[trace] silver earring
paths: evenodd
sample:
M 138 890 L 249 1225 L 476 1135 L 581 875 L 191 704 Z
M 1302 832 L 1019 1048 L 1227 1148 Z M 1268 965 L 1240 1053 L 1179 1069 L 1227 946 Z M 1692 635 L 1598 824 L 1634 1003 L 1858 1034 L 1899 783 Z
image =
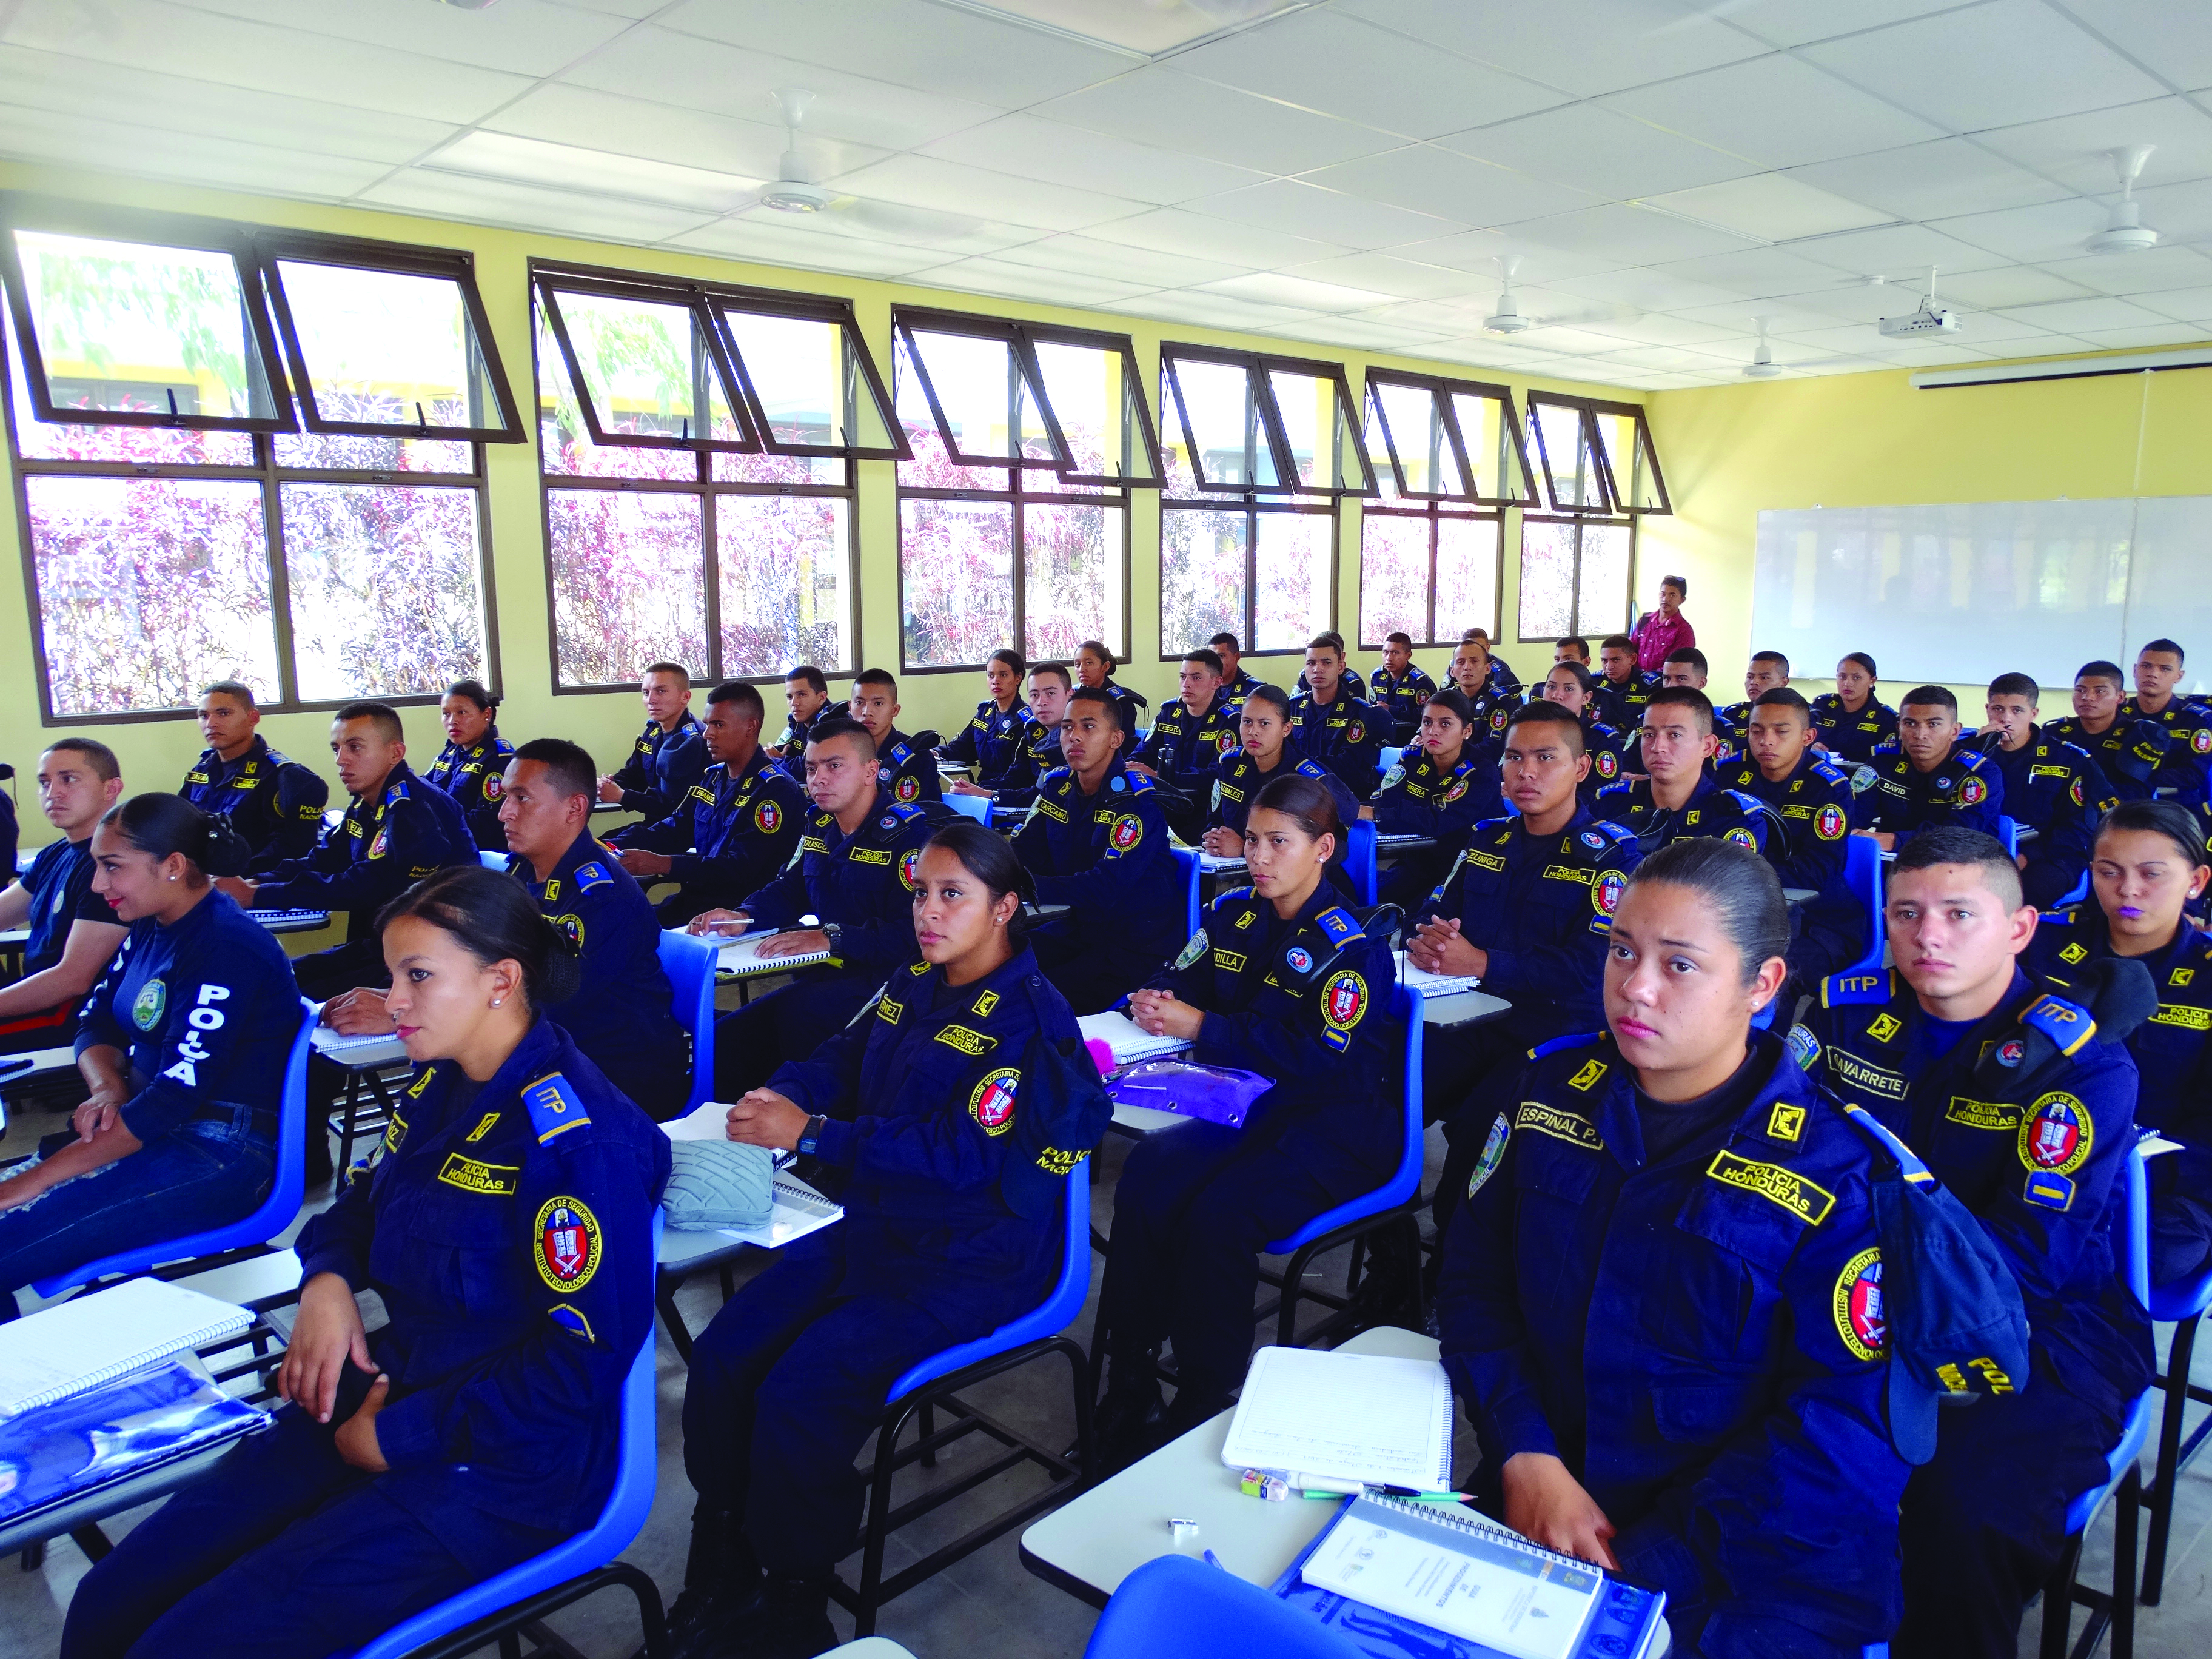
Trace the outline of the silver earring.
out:
M 495 999 L 491 1002 L 490 1006 L 495 1009 L 501 1007 L 503 1004 L 503 999 Z

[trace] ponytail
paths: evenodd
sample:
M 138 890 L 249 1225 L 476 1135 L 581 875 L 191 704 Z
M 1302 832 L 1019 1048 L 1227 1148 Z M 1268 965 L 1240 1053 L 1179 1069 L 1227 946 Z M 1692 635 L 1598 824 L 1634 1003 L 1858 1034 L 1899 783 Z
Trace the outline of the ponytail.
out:
M 135 796 L 108 809 L 100 821 L 101 827 L 112 829 L 135 849 L 149 856 L 157 865 L 173 855 L 182 856 L 191 867 L 191 886 L 203 886 L 208 878 L 242 875 L 252 860 L 252 850 L 226 817 L 212 816 L 177 795 L 149 793 Z
M 476 864 L 443 867 L 384 907 L 374 922 L 380 934 L 398 919 L 419 919 L 448 934 L 483 965 L 514 960 L 523 969 L 525 996 L 532 1009 L 541 1011 L 571 1000 L 581 990 L 582 968 L 578 945 L 542 915 L 526 889 L 512 877 Z

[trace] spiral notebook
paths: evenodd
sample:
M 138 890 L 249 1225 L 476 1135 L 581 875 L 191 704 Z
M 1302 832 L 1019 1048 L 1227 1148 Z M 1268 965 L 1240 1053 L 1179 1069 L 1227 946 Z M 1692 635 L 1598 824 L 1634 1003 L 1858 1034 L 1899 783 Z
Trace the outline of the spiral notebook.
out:
M 140 1278 L 47 1308 L 0 1327 L 0 1419 L 15 1416 L 128 1375 L 175 1353 L 197 1348 L 248 1328 L 252 1318 L 246 1310 L 175 1285 Z
M 1447 1489 L 1451 1480 L 1453 1397 L 1443 1366 L 1432 1360 L 1269 1346 L 1255 1353 L 1223 1449 L 1224 1465 L 1431 1491 Z

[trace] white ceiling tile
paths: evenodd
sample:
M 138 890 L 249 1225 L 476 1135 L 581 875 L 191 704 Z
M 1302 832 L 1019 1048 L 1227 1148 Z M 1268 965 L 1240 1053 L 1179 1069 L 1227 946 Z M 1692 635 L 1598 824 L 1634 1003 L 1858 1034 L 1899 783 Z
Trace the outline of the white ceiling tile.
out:
M 594 150 L 644 157 L 762 179 L 775 178 L 787 141 L 784 129 L 771 123 L 735 118 L 550 81 L 481 123 L 483 129 L 565 144 L 583 142 Z M 884 158 L 885 149 L 807 134 L 799 143 L 810 178 L 828 179 Z
M 1553 284 L 1554 290 L 1639 311 L 1679 312 L 1700 305 L 1717 303 L 1734 297 L 1720 288 L 1668 274 L 1664 268 L 1641 267 L 1559 280 Z
M 2015 308 L 2000 313 L 2056 332 L 2081 334 L 2087 331 L 2167 325 L 2171 320 L 2123 299 L 2103 295 Z
M 2069 194 L 2067 189 L 1983 149 L 1980 141 L 1953 137 L 1792 169 L 1789 176 L 1902 219 L 1923 220 L 2003 209 L 2060 199 Z
M 1804 310 L 1822 313 L 1837 319 L 1856 324 L 1872 325 L 1882 319 L 1911 315 L 1920 308 L 1925 292 L 1925 273 L 1911 280 L 1843 287 L 1792 297 L 1796 306 Z M 1939 276 L 1937 296 L 1939 306 L 1948 302 Z
M 584 9 L 637 20 L 646 18 L 665 3 L 665 0 L 558 0 L 558 3 Z
M 1395 147 L 1399 141 L 1374 129 L 1222 88 L 1155 65 L 1041 106 L 1034 112 L 1072 125 L 1137 141 L 1154 143 L 1272 174 L 1298 173 Z
M 1516 224 L 1513 234 L 1540 246 L 1571 251 L 1601 251 L 1612 257 L 1652 263 L 1737 251 L 1753 245 L 1748 239 L 1632 205 L 1607 204 Z
M 1476 111 L 1483 119 L 1500 119 L 1560 104 L 1564 95 L 1544 86 L 1411 41 L 1340 13 L 1316 9 L 1288 15 L 1176 56 L 1173 65 L 1182 73 L 1407 137 L 1425 139 L 1466 127 Z
M 1924 226 L 1900 225 L 1807 239 L 1791 243 L 1786 251 L 1804 258 L 1859 276 L 1905 276 L 1917 271 L 1924 278 L 1926 267 L 1933 264 L 1947 272 L 1990 269 L 2010 263 L 2008 254 Z M 1954 220 L 1946 225 L 1972 222 Z
M 1950 9 L 1958 0 L 1853 0 L 1847 5 L 1834 0 L 1747 0 L 1747 3 L 1731 8 L 1725 15 L 1729 22 L 1778 46 L 1791 46 L 1869 29 Z
M 2116 195 L 2119 185 L 2109 151 L 2141 143 L 2154 146 L 2139 182 L 2145 186 L 2212 176 L 2212 116 L 2197 104 L 2182 97 L 2163 97 L 2054 118 L 1977 132 L 1973 143 L 2080 192 L 2100 196 Z
M 1260 182 L 1267 175 L 1221 162 L 1076 128 L 1027 113 L 1014 113 L 932 141 L 920 149 L 927 155 L 1068 187 L 1166 205 Z
M 1257 269 L 1288 266 L 1351 252 L 1340 245 L 1279 234 L 1253 226 L 1205 216 L 1180 209 L 1168 208 L 1099 225 L 1091 234 L 1110 242 Z
M 556 189 L 525 183 L 409 168 L 362 191 L 357 198 L 364 205 L 392 207 L 441 217 L 529 228 L 602 240 L 634 242 L 659 241 L 700 227 L 707 216 L 696 210 Z
M 1443 218 L 1345 195 L 1301 180 L 1277 179 L 1184 204 L 1189 210 L 1301 236 L 1332 240 L 1364 249 L 1431 240 L 1459 233 L 1465 228 Z
M 1884 340 L 1879 356 L 1881 362 L 1893 368 L 1936 368 L 1969 365 L 1996 360 L 2005 354 L 1976 349 L 1971 346 L 1948 343 L 1904 343 Z
M 1069 234 L 1048 237 L 1008 248 L 1000 257 L 1008 261 L 1100 276 L 1151 288 L 1191 287 L 1241 273 L 1236 264 L 1117 244 L 1082 234 Z
M 929 286 L 1024 300 L 1046 304 L 1086 307 L 1153 290 L 1150 286 L 1018 264 L 987 256 L 957 260 L 928 269 L 909 279 Z
M 1001 112 L 989 106 L 911 89 L 647 26 L 631 30 L 563 76 L 566 82 L 697 110 L 777 125 L 781 119 L 775 94 L 779 88 L 805 88 L 817 94 L 804 119 L 805 136 L 848 140 L 890 150 L 904 149 L 993 118 Z
M 763 213 L 716 221 L 669 240 L 670 246 L 815 271 L 878 277 L 902 276 L 945 264 L 945 252 L 799 230 L 784 222 L 784 216 Z
M 2183 237 L 2203 238 L 2212 234 L 2212 178 L 2157 185 L 2137 191 L 2142 223 L 2158 230 L 2168 240 Z
M 1362 310 L 1387 302 L 1390 295 L 1271 271 L 1226 278 L 1206 284 L 1200 291 L 1322 313 L 1340 313 Z
M 1619 368 L 1643 370 L 1689 370 L 1709 371 L 1725 365 L 1725 359 L 1711 353 L 1665 346 L 1646 346 L 1602 354 L 1589 364 L 1593 370 Z
M 1108 303 L 1101 308 L 1150 317 L 1168 322 L 1231 330 L 1261 330 L 1284 328 L 1313 320 L 1319 313 L 1297 309 L 1233 300 L 1223 296 L 1186 289 L 1165 291 Z
M 539 0 L 506 0 L 495 7 L 471 11 L 420 1 L 387 0 L 384 6 L 365 5 L 351 0 L 185 0 L 193 9 L 251 21 L 281 20 L 287 27 L 371 46 L 386 46 L 402 40 L 409 50 L 453 62 L 535 76 L 550 76 L 605 43 L 629 25 L 624 18 Z
M 1761 247 L 1668 263 L 1656 267 L 1658 273 L 1753 299 L 1790 295 L 1833 287 L 1840 281 L 1838 271 L 1779 249 Z
M 2141 350 L 2196 344 L 2207 341 L 2209 332 L 2204 326 L 2183 324 L 2168 324 L 2158 325 L 2113 330 L 2082 330 L 2076 336 L 2084 343 L 2100 349 Z
M 1540 248 L 1513 231 L 1482 230 L 1423 243 L 1407 244 L 1389 250 L 1390 257 L 1477 273 L 1489 279 L 1497 276 L 1500 257 L 1511 256 L 1522 259 L 1521 270 L 1534 283 L 1620 269 L 1627 261 L 1595 254 Z
M 762 185 L 762 179 L 732 174 L 479 130 L 465 134 L 419 164 L 430 169 L 537 184 L 557 190 L 578 190 L 623 198 L 696 209 L 702 213 L 721 214 L 744 205 Z
M 1770 332 L 1779 337 L 1835 326 L 1833 315 L 1812 310 L 1790 299 L 1759 301 L 1741 300 L 1687 308 L 1669 313 L 1684 321 L 1706 324 L 1729 331 L 1732 337 L 1754 336 L 1759 316 L 1767 318 Z
M 1340 9 L 1421 41 L 1428 41 L 1540 82 L 1587 97 L 1753 56 L 1764 49 L 1757 41 L 1674 0 L 1550 0 L 1543 5 L 1469 4 L 1467 0 L 1340 0 Z
M 2053 349 L 2046 343 L 2061 336 L 2059 331 L 1994 312 L 1969 311 L 1960 313 L 1961 337 L 1978 348 L 2002 346 L 2007 352 L 2041 351 Z
M 1753 163 L 1595 105 L 1580 104 L 1451 134 L 1438 141 L 1441 147 L 1504 166 L 1553 183 L 1572 186 L 1602 199 L 1628 199 L 1741 177 L 1757 169 Z
M 1431 146 L 1411 146 L 1316 171 L 1309 183 L 1480 227 L 1530 219 L 1594 201 L 1589 193 L 1540 181 L 1523 173 Z
M 1608 106 L 1753 160 L 1766 168 L 1784 168 L 1904 145 L 1942 136 L 1939 129 L 1796 58 L 1775 52 L 1701 73 L 1612 94 L 1602 101 Z
M 830 188 L 872 199 L 1054 230 L 1074 230 L 1147 211 L 1145 204 L 1039 183 L 916 155 L 903 154 L 823 182 Z
M 452 124 L 368 110 L 306 97 L 226 87 L 218 94 L 204 82 L 20 47 L 0 46 L 0 96 L 10 104 L 72 113 L 95 108 L 128 113 L 134 123 L 155 130 L 190 133 L 397 164 L 410 160 L 454 134 Z
M 2212 283 L 2200 288 L 2162 291 L 2137 296 L 2136 303 L 2162 316 L 2182 321 L 2200 323 L 2212 322 Z
M 1419 355 L 1423 349 L 1436 343 L 1439 337 L 1419 330 L 1399 327 L 1357 317 L 1329 316 L 1312 319 L 1300 326 L 1316 342 L 1382 351 L 1402 351 Z
M 0 105 L 0 154 L 204 185 L 326 200 L 347 198 L 390 171 L 382 160 L 323 155 L 293 149 L 151 129 L 101 118 Z
M 1781 241 L 1864 228 L 1891 222 L 1890 215 L 1818 189 L 1778 173 L 1770 173 L 1645 198 L 1644 204 L 1761 241 Z
M 1316 261 L 1288 268 L 1283 274 L 1364 289 L 1400 298 L 1433 299 L 1465 295 L 1497 279 L 1494 269 L 1486 277 L 1480 274 L 1408 260 L 1393 254 L 1367 252 Z
M 2081 297 L 2091 290 L 2039 268 L 2029 266 L 2008 266 L 1978 272 L 1942 275 L 1940 280 L 1944 295 L 1983 310 L 2025 306 L 2063 299 Z
M 2166 90 L 2154 78 L 2039 0 L 1988 0 L 1983 3 L 1806 47 L 1802 56 L 1955 133 L 2018 124 L 2154 97 Z
M 2188 89 L 2212 87 L 2212 12 L 2199 5 L 2173 3 L 2172 0 L 2067 0 L 2068 9 L 2083 22 L 2154 72 Z
M 1791 330 L 1785 335 L 1769 327 L 1775 338 L 1777 359 L 1796 362 L 1812 355 L 1863 355 L 1871 353 L 1890 343 L 1872 327 L 1863 323 L 1851 325 Z
M 2185 289 L 2212 283 L 2212 261 L 2203 248 L 2171 245 L 2134 254 L 2113 256 L 2085 256 L 2077 259 L 2050 263 L 2040 268 L 2047 274 L 2099 293 L 2123 296 L 2145 295 L 2164 289 Z
M 1225 9 L 1211 0 L 1152 0 L 1135 7 L 1122 0 L 989 0 L 989 9 L 1035 21 L 1066 33 L 1143 56 L 1158 57 L 1223 32 Z M 1307 0 L 1237 0 L 1233 21 L 1246 24 L 1304 4 Z
M 960 256 L 1000 253 L 1014 246 L 1036 240 L 1044 234 L 1036 228 L 994 222 L 969 214 L 855 198 L 842 198 L 824 211 L 801 216 L 758 206 L 734 217 L 786 227 L 831 241 L 847 238 L 933 251 L 939 262 Z
M 1629 343 L 1711 349 L 1711 342 L 1727 337 L 1732 331 L 1708 322 L 1695 321 L 1675 314 L 1654 313 L 1589 325 L 1592 331 Z
M 800 62 L 822 64 L 893 84 L 1014 108 L 1064 94 L 1121 72 L 1132 65 L 1130 56 L 1033 27 L 921 0 L 810 0 L 799 6 L 785 0 L 691 0 L 656 15 L 656 25 Z
M 2105 206 L 2094 201 L 2077 198 L 2052 203 L 1938 220 L 1929 228 L 1929 234 L 1986 249 L 2006 258 L 2027 263 L 2063 260 L 2084 255 L 2088 239 L 2106 227 L 2110 216 Z

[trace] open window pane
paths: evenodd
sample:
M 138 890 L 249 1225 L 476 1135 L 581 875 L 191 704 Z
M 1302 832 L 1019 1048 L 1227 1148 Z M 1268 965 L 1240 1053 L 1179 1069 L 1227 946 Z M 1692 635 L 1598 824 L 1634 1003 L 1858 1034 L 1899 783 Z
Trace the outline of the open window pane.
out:
M 1551 509 L 1559 512 L 1585 512 L 1610 514 L 1613 510 L 1605 487 L 1601 464 L 1590 444 L 1590 428 L 1582 405 L 1532 394 L 1529 400 L 1529 424 L 1538 448 L 1539 465 L 1547 487 Z
M 460 440 L 420 440 L 386 435 L 371 436 L 313 432 L 273 435 L 276 463 L 285 468 L 361 470 L 380 472 L 475 473 L 473 443 Z
M 1184 432 L 1189 458 L 1200 489 L 1280 491 L 1291 488 L 1281 477 L 1262 413 L 1255 371 L 1243 364 L 1186 357 L 1164 357 L 1162 372 Z
M 1023 503 L 1024 655 L 1031 661 L 1071 661 L 1083 641 L 1097 639 L 1118 656 L 1122 652 L 1120 574 L 1126 541 L 1125 510 L 1116 503 L 1055 500 Z
M 910 448 L 911 459 L 897 464 L 897 481 L 901 489 L 943 489 L 1011 492 L 1013 474 L 1007 465 L 965 467 L 953 459 L 903 342 L 896 348 L 894 364 L 896 409 L 902 432 Z
M 1300 489 L 1316 493 L 1373 495 L 1374 486 L 1359 447 L 1355 415 L 1341 378 L 1270 366 L 1267 377 Z
M 696 477 L 697 463 L 692 453 L 684 450 L 606 446 L 596 442 L 586 421 L 581 401 L 576 396 L 549 318 L 539 311 L 538 362 L 541 466 L 546 476 L 558 476 L 690 480 Z
M 1133 353 L 1126 344 L 1093 344 L 1035 337 L 1031 347 L 1045 392 L 1073 462 L 1065 475 L 1070 481 L 1158 487 L 1163 481 L 1158 443 Z
M 1333 514 L 1267 512 L 1257 514 L 1258 537 L 1255 562 L 1253 621 L 1254 648 L 1258 651 L 1302 651 L 1311 638 L 1330 627 L 1336 519 Z
M 773 314 L 722 304 L 715 307 L 735 354 L 734 367 L 751 400 L 751 414 L 767 447 L 780 454 L 902 459 L 908 453 L 892 418 L 883 384 L 851 322 L 836 319 Z
M 981 665 L 992 651 L 1013 644 L 1014 509 L 1011 502 L 910 499 L 901 502 L 903 665 L 909 669 Z
M 902 324 L 899 334 L 953 460 L 967 465 L 1012 462 L 1022 465 L 1066 469 L 1072 462 L 1049 431 L 1039 386 L 1023 361 L 1011 331 L 989 336 L 940 331 Z
M 667 658 L 703 672 L 708 659 L 705 622 L 702 498 L 692 494 L 552 489 L 546 491 L 549 571 L 552 592 L 559 684 L 569 686 L 635 684 L 644 664 Z
M 477 491 L 473 489 L 358 483 L 286 483 L 280 489 L 297 692 L 302 702 L 337 702 L 355 698 L 437 696 L 457 678 L 483 678 L 487 672 Z
M 757 448 L 733 406 L 703 313 L 693 303 L 574 289 L 541 281 L 538 291 L 592 441 L 611 447 Z
M 267 532 L 261 486 L 252 481 L 34 476 L 24 479 L 41 639 L 53 714 L 64 716 L 191 708 L 210 680 L 238 678 L 270 702 L 279 696 Z
M 1519 586 L 1519 636 L 1523 641 L 1554 639 L 1575 633 L 1575 559 L 1577 527 L 1575 524 L 1523 518 L 1522 526 L 1522 553 Z
M 1526 450 L 1509 396 L 1455 392 L 1450 399 L 1472 475 L 1470 493 L 1474 500 L 1487 505 L 1539 504 L 1533 489 Z
M 1243 636 L 1246 627 L 1250 514 L 1241 508 L 1214 509 L 1170 507 L 1162 510 L 1161 620 L 1163 652 L 1172 655 L 1203 647 L 1214 633 L 1226 631 Z
M 229 250 L 110 240 L 18 228 L 11 233 L 10 296 L 34 406 L 44 419 L 81 423 L 183 425 L 242 430 L 292 429 L 295 422 L 274 355 L 258 280 Z
M 247 433 L 145 426 L 100 426 L 45 422 L 39 418 L 29 393 L 20 354 L 14 350 L 14 330 L 9 325 L 8 374 L 18 454 L 24 459 L 128 463 L 136 465 L 220 465 L 246 467 L 254 465 L 252 440 Z
M 278 314 L 291 355 L 304 424 L 313 432 L 391 433 L 497 441 L 523 440 L 509 395 L 487 362 L 483 339 L 459 277 L 282 257 L 272 261 Z
M 1498 519 L 1446 514 L 1437 515 L 1435 602 L 1432 639 L 1440 641 L 1456 641 L 1468 628 L 1481 627 L 1494 638 L 1498 635 L 1498 585 L 1503 523 Z
M 1460 497 L 1471 493 L 1455 451 L 1442 393 L 1434 389 L 1370 377 L 1369 391 L 1400 495 L 1423 499 Z
M 1380 649 L 1390 632 L 1403 630 L 1419 642 L 1427 638 L 1431 520 L 1427 517 L 1368 512 L 1363 515 L 1359 632 L 1363 649 Z
M 1593 636 L 1626 630 L 1630 623 L 1629 610 L 1632 532 L 1626 525 L 1586 524 L 1577 526 L 1582 541 L 1577 586 L 1577 631 Z
M 1621 514 L 1668 514 L 1672 511 L 1644 414 L 1632 405 L 1594 404 L 1593 418 L 1607 475 L 1607 487 Z
M 779 675 L 792 665 L 808 662 L 832 673 L 851 668 L 850 501 L 838 496 L 717 495 L 715 508 L 722 674 L 726 678 Z

